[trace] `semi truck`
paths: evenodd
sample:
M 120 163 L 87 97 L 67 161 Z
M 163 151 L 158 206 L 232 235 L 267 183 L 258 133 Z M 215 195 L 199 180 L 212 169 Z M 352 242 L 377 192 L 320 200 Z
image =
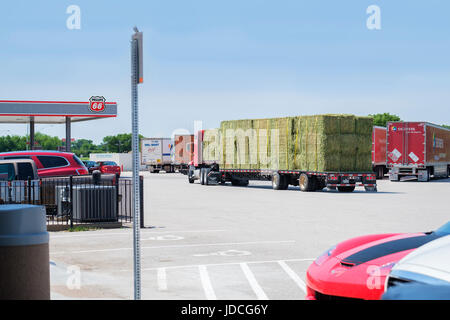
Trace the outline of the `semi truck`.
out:
M 198 180 L 203 185 L 214 185 L 230 183 L 234 186 L 247 186 L 251 180 L 270 181 L 274 190 L 286 190 L 290 185 L 299 187 L 302 192 L 309 192 L 321 190 L 325 188 L 342 192 L 353 192 L 356 187 L 362 187 L 369 192 L 376 192 L 377 188 L 376 177 L 375 173 L 369 170 L 362 172 L 302 170 L 275 169 L 239 168 L 227 168 L 221 167 L 221 160 L 225 149 L 223 145 L 224 137 L 220 135 L 220 130 L 214 129 L 218 133 L 209 135 L 206 145 L 205 134 L 211 130 L 201 130 L 195 133 L 194 142 L 194 159 L 189 168 L 188 176 L 188 180 L 191 184 Z M 215 135 L 214 139 L 210 138 Z
M 174 169 L 183 174 L 187 174 L 189 168 L 189 164 L 193 161 L 193 156 L 194 134 L 186 134 L 182 135 L 174 135 L 174 146 L 175 150 L 174 155 Z
M 374 126 L 372 136 L 372 162 L 373 170 L 376 174 L 377 179 L 383 179 L 385 175 L 389 172 L 387 165 L 386 153 L 387 131 L 386 127 Z
M 431 177 L 438 178 L 447 178 L 450 174 L 450 130 L 434 124 L 426 122 L 389 122 L 387 130 L 387 163 L 389 170 L 389 179 L 392 181 L 398 181 L 404 178 L 414 177 L 419 181 L 429 181 Z
M 168 173 L 174 172 L 174 165 L 172 159 L 173 144 L 171 138 L 142 138 L 141 141 L 141 164 L 147 166 L 150 173 L 158 173 L 162 170 Z

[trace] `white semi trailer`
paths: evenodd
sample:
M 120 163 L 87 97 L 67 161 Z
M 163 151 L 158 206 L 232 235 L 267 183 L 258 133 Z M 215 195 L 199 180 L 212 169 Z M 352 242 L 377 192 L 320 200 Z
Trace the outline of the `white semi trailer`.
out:
M 172 159 L 173 157 L 173 143 L 171 138 L 142 138 L 141 141 L 141 164 L 147 166 L 149 172 L 153 173 L 157 173 L 162 170 L 168 172 L 174 172 L 174 167 Z

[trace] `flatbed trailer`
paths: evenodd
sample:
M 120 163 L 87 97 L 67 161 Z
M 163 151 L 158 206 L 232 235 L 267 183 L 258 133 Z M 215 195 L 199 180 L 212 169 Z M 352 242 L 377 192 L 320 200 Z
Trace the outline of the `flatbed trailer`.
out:
M 207 160 L 203 157 L 204 139 L 205 130 L 199 130 L 194 137 L 194 145 L 193 160 L 190 164 L 188 172 L 188 179 L 189 183 L 193 183 L 198 179 L 202 185 L 213 185 L 230 183 L 235 186 L 247 186 L 251 180 L 256 181 L 271 181 L 273 190 L 286 190 L 290 185 L 295 186 L 299 186 L 301 191 L 308 192 L 316 191 L 326 189 L 333 190 L 337 189 L 341 192 L 353 192 L 356 187 L 364 187 L 365 191 L 373 192 L 377 192 L 376 174 L 373 172 L 321 172 L 311 171 L 274 169 L 246 169 L 220 168 L 219 160 L 220 158 L 217 152 L 212 152 L 213 156 L 208 157 Z
M 356 187 L 364 187 L 365 191 L 373 192 L 377 192 L 376 174 L 371 172 L 360 173 L 344 172 L 318 172 L 294 170 L 245 169 L 220 169 L 217 165 L 197 167 L 191 166 L 188 176 L 190 184 L 198 179 L 202 185 L 219 184 L 224 184 L 228 182 L 236 186 L 247 186 L 250 180 L 263 181 L 271 181 L 273 190 L 286 190 L 290 185 L 299 186 L 301 191 L 308 192 L 322 190 L 325 188 L 332 190 L 336 189 L 341 192 L 353 192 Z

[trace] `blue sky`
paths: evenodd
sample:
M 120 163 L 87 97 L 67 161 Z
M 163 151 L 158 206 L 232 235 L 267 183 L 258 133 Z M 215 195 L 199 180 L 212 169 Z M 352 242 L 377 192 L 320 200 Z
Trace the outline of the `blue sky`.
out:
M 450 18 L 450 3 L 446 1 L 319 0 L 315 1 L 235 1 L 187 0 L 157 1 L 9 1 L 0 5 L 0 99 L 61 100 L 86 100 L 93 95 L 102 95 L 119 103 L 118 118 L 74 124 L 72 135 L 76 138 L 87 138 L 99 142 L 103 136 L 131 131 L 130 104 L 130 38 L 134 24 L 144 33 L 144 84 L 139 86 L 140 130 L 144 136 L 168 136 L 177 128 L 193 130 L 193 120 L 203 120 L 204 127 L 218 127 L 221 120 L 326 113 L 351 113 L 361 115 L 382 112 L 396 113 L 404 120 L 421 120 L 450 125 Z M 65 26 L 69 15 L 65 12 L 69 5 L 78 5 L 81 10 L 81 30 L 70 30 Z M 366 26 L 368 5 L 378 5 L 381 10 L 381 30 L 369 30 Z M 25 134 L 28 126 L 1 124 L 0 134 Z M 53 135 L 64 136 L 64 125 L 39 125 L 36 130 Z

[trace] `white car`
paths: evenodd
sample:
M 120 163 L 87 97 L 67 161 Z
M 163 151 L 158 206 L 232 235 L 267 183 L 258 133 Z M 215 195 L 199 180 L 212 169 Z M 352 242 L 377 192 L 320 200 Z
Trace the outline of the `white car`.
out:
M 447 235 L 430 242 L 418 248 L 406 256 L 394 266 L 386 280 L 385 289 L 389 290 L 397 285 L 406 283 L 413 284 L 413 283 L 420 284 L 438 286 L 450 286 L 450 235 Z M 449 222 L 440 229 L 446 228 L 450 228 Z

